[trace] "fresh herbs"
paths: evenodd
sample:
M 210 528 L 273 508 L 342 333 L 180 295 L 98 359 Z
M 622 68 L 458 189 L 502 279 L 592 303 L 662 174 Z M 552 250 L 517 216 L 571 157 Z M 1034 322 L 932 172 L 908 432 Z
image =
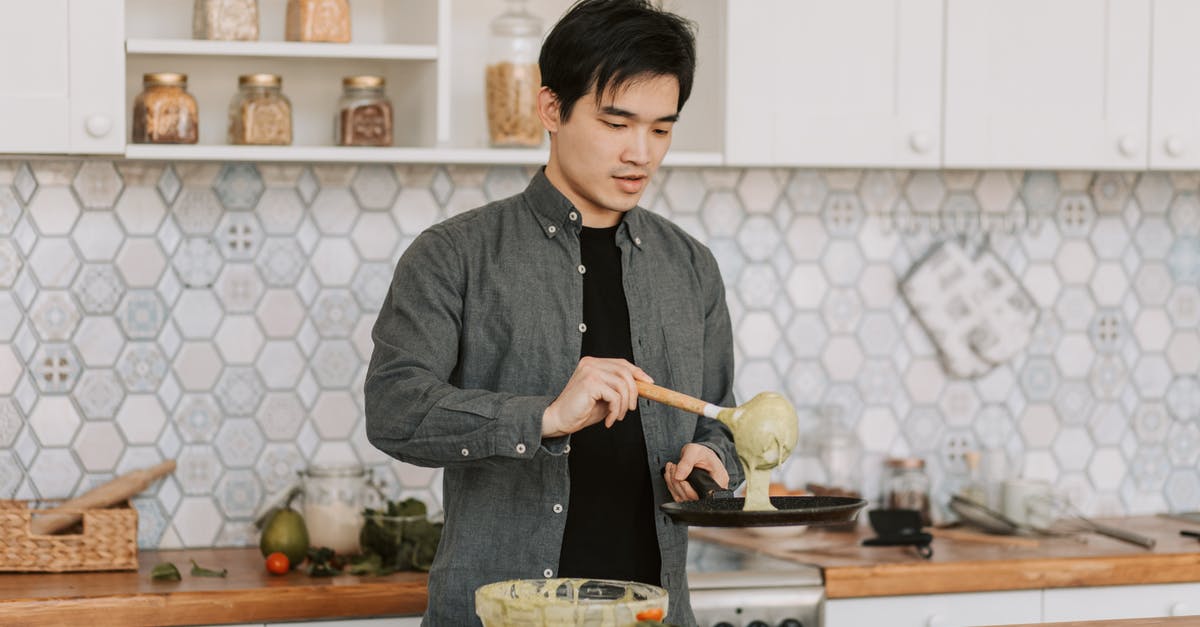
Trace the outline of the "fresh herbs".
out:
M 182 578 L 180 573 L 176 566 L 171 562 L 164 562 L 155 566 L 151 572 L 151 580 L 156 581 L 180 581 Z
M 327 547 L 320 547 L 308 549 L 308 560 L 309 564 L 308 575 L 316 577 L 327 577 L 339 574 L 344 566 L 343 560 L 331 549 Z
M 191 576 L 224 578 L 227 574 L 227 569 L 222 569 L 219 571 L 209 569 L 202 567 L 194 560 L 191 560 L 192 568 L 190 572 Z
M 360 535 L 360 545 L 366 558 L 356 561 L 356 567 L 366 572 L 375 567 L 371 556 L 379 557 L 377 575 L 398 571 L 413 570 L 428 571 L 431 566 L 440 540 L 443 524 L 427 520 L 427 506 L 418 499 L 410 498 L 403 501 L 388 501 L 383 509 L 376 510 L 368 508 L 364 510 L 364 522 Z

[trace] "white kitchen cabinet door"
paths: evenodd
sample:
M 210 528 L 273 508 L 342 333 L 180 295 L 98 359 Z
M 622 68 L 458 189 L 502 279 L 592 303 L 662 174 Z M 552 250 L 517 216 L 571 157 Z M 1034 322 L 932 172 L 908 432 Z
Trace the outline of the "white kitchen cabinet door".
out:
M 301 622 L 279 623 L 270 623 L 265 627 L 420 627 L 423 618 L 419 617 L 400 617 L 357 619 L 328 620 Z
M 885 625 L 889 627 L 956 627 L 1032 623 L 1041 622 L 1042 590 L 1023 590 L 1017 591 L 880 597 L 827 600 L 825 608 L 825 627 L 859 627 L 869 625 Z
M 945 168 L 1143 169 L 1148 166 L 1147 154 L 1151 0 L 948 0 L 945 95 Z
M 1153 585 L 1050 589 L 1044 590 L 1043 607 L 1044 620 L 1048 622 L 1183 616 L 1200 616 L 1200 583 L 1182 583 Z
M 70 135 L 67 125 L 70 92 L 69 5 L 68 0 L 0 0 L 0 65 L 0 153 L 49 152 L 67 152 L 70 142 Z
M 941 92 L 943 0 L 735 0 L 727 4 L 726 131 L 726 165 L 848 166 L 869 167 L 938 167 L 941 159 Z
M 0 67 L 0 153 L 122 153 L 125 145 L 124 101 L 123 0 L 0 0 Z
M 123 153 L 126 145 L 125 103 L 124 0 L 70 0 L 69 18 L 70 48 L 69 57 L 70 79 L 69 112 L 65 121 L 68 131 L 70 152 L 91 154 Z
M 1151 117 L 1149 156 L 1151 169 L 1200 169 L 1200 77 L 1196 70 L 1196 61 L 1200 56 L 1200 39 L 1196 35 L 1200 30 L 1200 3 L 1190 0 L 1155 0 L 1153 7 L 1153 37 Z

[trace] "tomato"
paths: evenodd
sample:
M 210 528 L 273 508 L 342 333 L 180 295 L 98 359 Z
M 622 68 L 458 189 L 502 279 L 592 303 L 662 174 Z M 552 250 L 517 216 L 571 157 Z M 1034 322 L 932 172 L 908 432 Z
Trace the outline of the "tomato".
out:
M 266 569 L 271 573 L 277 575 L 282 575 L 287 573 L 290 569 L 290 563 L 287 555 L 281 552 L 274 552 L 267 556 L 266 561 Z
M 635 618 L 639 621 L 661 621 L 664 616 L 664 610 L 661 608 L 652 608 L 654 609 L 645 610 L 637 614 Z

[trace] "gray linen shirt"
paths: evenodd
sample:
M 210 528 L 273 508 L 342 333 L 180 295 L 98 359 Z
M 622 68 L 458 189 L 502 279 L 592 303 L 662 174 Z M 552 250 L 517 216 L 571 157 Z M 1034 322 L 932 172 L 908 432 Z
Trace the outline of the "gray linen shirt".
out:
M 583 220 L 573 206 L 539 171 L 524 192 L 443 221 L 420 234 L 402 256 L 373 331 L 374 349 L 365 384 L 367 436 L 376 447 L 397 459 L 420 466 L 444 467 L 443 502 L 446 524 L 429 579 L 429 604 L 424 624 L 453 626 L 476 624 L 474 590 L 481 585 L 506 579 L 555 577 L 569 505 L 569 436 L 542 439 L 542 414 L 566 384 L 579 362 L 582 333 L 582 274 L 579 235 Z M 621 254 L 635 362 L 660 384 L 726 407 L 733 405 L 733 340 L 720 272 L 710 250 L 664 218 L 638 207 L 626 213 L 615 238 Z M 703 443 L 717 452 L 737 486 L 742 476 L 728 429 L 717 421 L 642 400 L 640 408 L 656 504 L 671 500 L 660 470 L 689 442 Z M 662 560 L 661 580 L 670 595 L 669 622 L 694 624 L 686 590 L 687 529 L 656 509 L 655 519 Z

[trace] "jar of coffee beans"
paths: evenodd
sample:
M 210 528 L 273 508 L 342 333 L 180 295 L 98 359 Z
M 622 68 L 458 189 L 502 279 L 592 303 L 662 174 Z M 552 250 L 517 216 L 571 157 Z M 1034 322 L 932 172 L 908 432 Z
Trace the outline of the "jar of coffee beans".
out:
M 343 94 L 339 101 L 335 127 L 335 144 L 343 146 L 391 146 L 393 141 L 393 108 L 391 102 L 384 93 L 385 79 L 379 76 L 350 76 L 343 79 Z

